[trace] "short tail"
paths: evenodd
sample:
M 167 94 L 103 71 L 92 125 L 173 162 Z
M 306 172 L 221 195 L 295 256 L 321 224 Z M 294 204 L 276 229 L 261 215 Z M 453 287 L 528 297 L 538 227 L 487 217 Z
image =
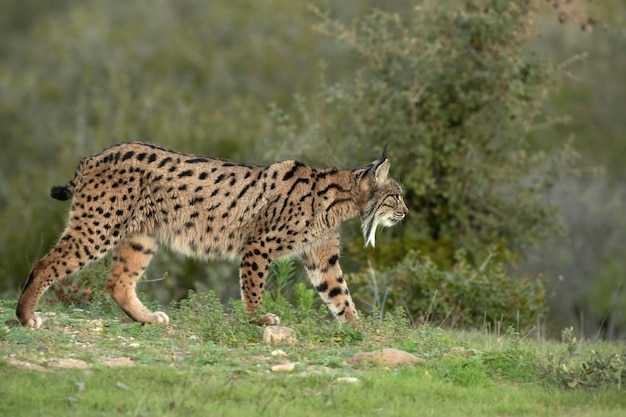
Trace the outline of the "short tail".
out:
M 51 188 L 50 193 L 51 197 L 58 200 L 64 201 L 68 200 L 72 197 L 72 193 L 69 187 L 67 186 L 55 186 Z

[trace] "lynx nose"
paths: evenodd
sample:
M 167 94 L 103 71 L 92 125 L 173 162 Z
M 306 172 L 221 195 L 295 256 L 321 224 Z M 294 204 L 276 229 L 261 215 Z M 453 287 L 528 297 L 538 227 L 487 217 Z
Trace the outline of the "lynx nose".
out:
M 402 209 L 402 210 L 396 213 L 396 221 L 398 222 L 404 219 L 408 213 L 408 210 L 406 209 Z
M 402 212 L 401 210 L 402 218 L 403 218 L 407 216 L 409 212 L 408 207 L 404 204 L 403 203 Z

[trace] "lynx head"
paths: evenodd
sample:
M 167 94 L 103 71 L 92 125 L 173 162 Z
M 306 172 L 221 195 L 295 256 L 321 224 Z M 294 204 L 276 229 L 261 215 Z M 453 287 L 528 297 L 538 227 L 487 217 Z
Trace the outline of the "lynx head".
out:
M 408 209 L 402 197 L 403 190 L 399 184 L 388 176 L 390 164 L 386 154 L 387 147 L 385 146 L 382 157 L 368 165 L 362 175 L 360 185 L 361 189 L 367 196 L 361 219 L 361 227 L 365 242 L 366 247 L 369 243 L 373 248 L 375 245 L 375 235 L 377 226 L 388 227 L 393 226 L 404 218 L 408 213 Z

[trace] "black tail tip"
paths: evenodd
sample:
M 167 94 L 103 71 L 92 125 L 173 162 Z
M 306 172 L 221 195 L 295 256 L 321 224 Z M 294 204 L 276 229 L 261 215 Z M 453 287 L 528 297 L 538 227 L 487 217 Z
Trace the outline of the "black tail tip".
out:
M 66 186 L 55 186 L 51 188 L 50 193 L 51 197 L 58 200 L 65 201 L 70 199 L 71 197 L 71 193 L 68 187 Z

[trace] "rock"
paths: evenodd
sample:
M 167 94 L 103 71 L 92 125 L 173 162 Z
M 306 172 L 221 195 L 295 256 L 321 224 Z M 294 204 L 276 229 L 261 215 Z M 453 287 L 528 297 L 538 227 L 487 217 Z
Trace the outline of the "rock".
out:
M 80 369 L 89 368 L 91 365 L 84 361 L 76 359 L 70 358 L 62 358 L 58 359 L 55 359 L 48 362 L 47 366 L 51 368 L 68 369 Z
M 126 367 L 135 366 L 135 364 L 130 357 L 117 357 L 113 358 L 104 358 L 100 360 L 101 364 L 102 364 L 109 367 Z
M 44 372 L 50 370 L 40 365 L 36 364 L 35 364 L 25 361 L 18 360 L 12 357 L 11 356 L 8 360 L 9 365 L 23 369 L 31 370 L 40 371 Z
M 453 356 L 468 357 L 468 358 L 476 355 L 476 351 L 475 351 L 471 349 L 466 349 L 465 347 L 459 346 L 455 346 L 457 347 L 451 347 L 446 354 L 448 356 Z
M 123 390 L 129 391 L 132 389 L 121 381 L 117 381 L 115 386 Z
M 288 363 L 287 363 L 275 365 L 270 368 L 272 372 L 292 372 L 295 368 L 295 363 L 291 362 L 290 362 Z
M 268 326 L 264 328 L 263 339 L 267 344 L 279 344 L 292 345 L 296 343 L 296 338 L 293 329 L 283 326 Z
M 419 358 L 407 352 L 401 350 L 389 348 L 382 348 L 384 349 L 371 352 L 360 352 L 354 355 L 351 359 L 352 362 L 361 362 L 365 361 L 378 363 L 387 366 L 395 366 L 409 364 L 422 363 L 426 361 L 422 358 Z
M 287 353 L 282 350 L 278 349 L 271 352 L 271 356 L 276 357 L 283 357 L 287 356 Z
M 359 379 L 355 377 L 340 377 L 336 379 L 335 382 L 340 383 L 342 383 L 355 384 L 359 382 Z

